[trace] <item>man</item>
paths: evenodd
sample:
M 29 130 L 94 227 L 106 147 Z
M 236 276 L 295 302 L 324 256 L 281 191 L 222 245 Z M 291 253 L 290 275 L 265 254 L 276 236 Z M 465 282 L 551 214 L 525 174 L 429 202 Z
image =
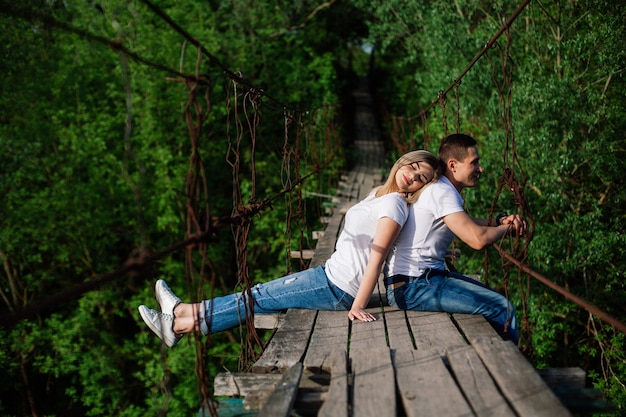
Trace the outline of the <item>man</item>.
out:
M 505 297 L 475 280 L 446 270 L 444 257 L 455 235 L 477 251 L 497 241 L 509 233 L 524 235 L 526 224 L 518 215 L 500 215 L 493 220 L 471 218 L 464 210 L 461 192 L 465 187 L 476 186 L 482 171 L 476 142 L 472 137 L 461 134 L 453 134 L 444 139 L 439 149 L 439 158 L 444 166 L 444 174 L 438 181 L 424 188 L 417 202 L 411 206 L 408 218 L 388 257 L 385 272 L 388 300 L 391 305 L 407 310 L 426 311 L 440 311 L 452 313 L 482 314 L 501 335 L 517 344 L 518 340 L 518 330 L 516 317 L 513 306 Z

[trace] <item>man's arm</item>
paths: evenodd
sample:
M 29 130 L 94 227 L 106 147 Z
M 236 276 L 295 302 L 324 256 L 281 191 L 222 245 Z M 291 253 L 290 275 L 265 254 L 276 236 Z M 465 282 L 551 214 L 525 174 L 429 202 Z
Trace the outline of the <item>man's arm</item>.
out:
M 461 211 L 443 217 L 444 222 L 453 233 L 472 248 L 477 250 L 481 250 L 502 238 L 510 231 L 522 235 L 525 233 L 525 222 L 517 215 L 510 215 L 502 219 L 500 225 L 496 226 L 489 226 L 487 219 L 472 219 L 465 211 Z

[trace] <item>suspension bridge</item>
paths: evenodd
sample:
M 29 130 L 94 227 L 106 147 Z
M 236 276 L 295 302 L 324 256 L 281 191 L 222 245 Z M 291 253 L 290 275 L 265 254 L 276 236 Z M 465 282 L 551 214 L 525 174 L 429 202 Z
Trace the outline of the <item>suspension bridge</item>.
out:
M 336 416 L 413 416 L 420 415 L 471 416 L 565 416 L 580 412 L 607 408 L 602 393 L 585 387 L 585 372 L 578 368 L 536 370 L 518 348 L 510 342 L 502 340 L 481 316 L 403 311 L 389 306 L 385 298 L 385 289 L 381 280 L 372 297 L 368 310 L 378 319 L 372 323 L 350 322 L 345 312 L 292 310 L 277 316 L 255 315 L 254 327 L 275 332 L 261 355 L 246 372 L 217 374 L 213 382 L 213 395 L 219 405 L 219 416 L 238 415 L 280 416 L 301 415 Z M 357 202 L 383 180 L 385 150 L 372 111 L 371 98 L 365 89 L 355 92 L 357 107 L 355 114 L 356 139 L 352 150 L 358 162 L 342 179 L 315 248 L 312 252 L 292 251 L 292 257 L 307 259 L 309 267 L 321 266 L 332 253 L 348 206 Z M 237 223 L 237 217 L 230 219 L 201 227 L 184 241 L 158 252 L 147 254 L 115 271 L 59 293 L 33 308 L 26 308 L 0 320 L 4 324 L 31 317 L 63 300 L 73 298 L 181 249 L 206 245 L 210 241 L 215 229 Z M 217 64 L 236 83 L 249 91 L 246 97 L 252 109 L 260 103 L 260 92 L 237 74 Z M 207 81 L 201 78 L 168 71 L 189 85 L 190 103 L 196 103 L 196 90 Z M 204 120 L 193 120 L 192 110 L 186 114 L 195 155 L 198 155 L 199 127 Z M 459 86 L 461 78 L 479 58 L 480 53 L 462 74 L 432 102 L 429 108 L 439 104 L 445 109 L 445 95 Z M 569 298 L 624 332 L 624 326 L 582 300 Z M 207 180 L 190 175 L 187 194 L 191 201 L 200 200 L 207 195 L 192 195 L 198 183 Z M 489 49 L 526 5 L 527 0 L 484 47 Z M 188 41 L 210 57 L 209 53 L 187 33 L 169 21 Z M 272 202 L 263 201 L 240 215 L 251 217 Z M 505 257 L 527 273 L 532 274 L 518 259 L 497 248 Z M 111 44 L 114 49 L 138 60 L 130 51 L 117 44 Z M 189 224 L 199 224 L 194 212 L 187 219 Z M 297 178 L 284 192 L 289 192 L 303 178 Z M 202 408 L 198 414 L 211 415 L 216 411 Z M 203 172 L 195 165 L 190 173 Z M 92 38 L 103 43 L 110 43 L 107 39 Z M 155 7 L 153 11 L 168 21 Z M 240 247 L 246 246 L 243 240 L 236 243 Z M 515 183 L 507 183 L 510 189 L 515 189 Z M 203 216 L 208 223 L 212 216 Z M 202 163 L 192 158 L 192 164 Z M 265 100 L 272 98 L 263 93 Z
M 384 283 L 380 279 L 367 308 L 378 320 L 368 323 L 349 320 L 346 312 L 306 310 L 290 310 L 280 315 L 255 315 L 255 328 L 276 330 L 262 354 L 246 373 L 221 373 L 214 378 L 214 396 L 219 400 L 219 416 L 242 415 L 272 416 L 311 415 L 334 417 L 363 416 L 416 416 L 421 415 L 452 416 L 567 416 L 580 409 L 582 403 L 571 404 L 571 393 L 575 392 L 578 400 L 585 396 L 595 401 L 602 400 L 602 394 L 585 388 L 585 374 L 579 367 L 538 372 L 513 343 L 502 339 L 482 316 L 406 311 L 387 305 Z M 357 107 L 355 124 L 358 128 L 354 151 L 359 162 L 344 178 L 334 200 L 334 207 L 310 261 L 311 268 L 322 264 L 333 252 L 346 208 L 363 198 L 373 188 L 383 181 L 383 146 L 371 112 L 371 99 L 365 91 L 356 92 Z M 558 378 L 556 393 L 550 386 L 556 374 Z M 558 396 L 565 391 L 570 394 L 570 400 Z

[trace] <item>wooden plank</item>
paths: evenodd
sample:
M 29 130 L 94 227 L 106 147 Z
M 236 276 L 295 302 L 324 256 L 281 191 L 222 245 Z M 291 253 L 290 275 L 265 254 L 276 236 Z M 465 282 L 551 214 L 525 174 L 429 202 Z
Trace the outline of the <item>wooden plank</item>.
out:
M 343 182 L 344 180 L 344 185 L 346 185 L 350 184 L 350 186 L 355 182 L 356 178 L 356 171 L 354 170 L 352 170 L 343 176 L 342 175 Z
M 448 347 L 461 345 L 466 343 L 456 327 L 450 319 L 447 313 L 406 311 L 407 317 L 415 342 L 417 349 L 437 349 L 443 356 Z
M 357 174 L 355 182 L 357 184 L 362 184 L 364 178 L 366 174 L 365 169 L 365 167 L 360 167 L 356 174 Z M 355 199 L 361 199 L 364 197 L 361 195 L 358 194 L 358 192 L 356 196 L 355 194 Z M 359 188 L 357 188 L 357 193 L 359 190 Z
M 361 188 L 363 191 L 363 197 L 367 194 L 373 189 L 383 184 L 384 181 L 381 174 L 382 170 L 380 171 L 376 169 L 372 169 L 372 172 L 364 178 L 363 183 Z
M 515 417 L 515 413 L 511 409 L 505 399 L 500 393 L 498 389 L 478 355 L 471 346 L 465 345 L 447 349 L 447 358 L 456 380 L 470 405 L 478 417 Z
M 430 416 L 440 416 L 453 417 L 474 415 L 470 407 L 446 367 L 438 350 L 427 349 L 423 350 L 401 350 L 393 351 L 393 360 L 398 388 L 405 412 L 407 417 Z
M 513 408 L 520 417 L 529 416 L 539 417 L 543 416 L 548 417 L 571 416 L 570 412 L 561 404 L 556 396 L 549 388 L 537 372 L 514 344 L 509 341 L 504 341 L 499 338 L 491 338 L 489 339 L 477 339 L 472 341 L 472 345 L 489 371 L 501 391 L 506 397 Z
M 274 314 L 254 314 L 254 324 L 255 328 L 265 330 L 269 330 L 278 328 L 281 324 L 284 319 L 285 313 L 278 313 Z
M 362 322 L 355 320 L 351 322 L 350 353 L 353 375 L 353 416 L 378 416 L 384 415 L 395 416 L 395 384 L 393 378 L 393 369 L 387 345 L 385 327 L 380 308 L 368 308 L 367 311 L 374 315 L 378 320 L 371 322 Z
M 309 249 L 304 249 L 302 250 L 291 250 L 290 253 L 290 258 L 295 259 L 304 259 L 306 260 L 314 258 L 315 250 Z
M 328 361 L 325 361 L 324 370 L 331 373 L 331 377 L 328 394 L 317 415 L 319 417 L 348 417 L 349 400 L 348 389 L 348 379 L 347 358 L 346 351 L 342 350 L 334 350 L 331 354 Z
M 302 364 L 298 362 L 293 365 L 283 376 L 270 397 L 257 415 L 257 417 L 289 417 L 291 413 L 296 397 L 299 383 L 302 373 L 303 368 Z
M 325 264 L 326 260 L 330 257 L 335 250 L 336 241 L 337 239 L 343 223 L 344 215 L 337 215 L 332 216 L 330 221 L 326 227 L 324 235 L 318 242 L 315 249 L 315 253 L 310 263 L 310 267 L 313 268 Z
M 323 216 L 321 217 L 320 218 L 320 222 L 323 224 L 329 224 L 332 218 L 328 216 Z
M 364 349 L 387 348 L 385 327 L 380 308 L 368 308 L 366 310 L 376 317 L 377 320 L 370 322 L 362 322 L 357 320 L 351 321 L 350 352 L 354 349 Z
M 282 378 L 282 374 L 264 374 L 236 373 L 227 372 L 217 374 L 214 380 L 214 396 L 245 397 L 254 391 L 263 390 L 273 390 L 278 382 Z
M 323 369 L 329 359 L 331 352 L 338 351 L 346 351 L 348 347 L 349 328 L 350 324 L 347 311 L 319 311 L 318 313 L 304 361 L 304 366 L 308 369 L 314 370 L 319 370 Z
M 376 348 L 362 348 L 350 351 L 353 376 L 353 416 L 366 417 L 397 416 L 397 411 L 394 375 L 394 371 L 388 347 Z
M 463 333 L 465 338 L 470 342 L 475 339 L 499 337 L 498 333 L 495 330 L 482 315 L 460 314 L 454 314 L 451 316 Z
M 350 201 L 342 204 L 339 208 L 339 212 L 341 215 L 345 215 L 350 208 L 358 203 L 358 201 Z
M 274 372 L 278 370 L 289 368 L 302 359 L 305 353 L 317 312 L 316 310 L 294 309 L 289 309 L 285 315 L 283 323 L 271 340 L 261 357 L 252 367 L 253 372 Z
M 405 311 L 394 307 L 384 307 L 385 314 L 385 318 L 390 348 L 397 350 L 411 350 L 415 349 L 411 334 L 408 325 Z
M 348 200 L 352 200 L 357 198 L 357 194 L 353 191 L 355 190 L 354 186 L 346 186 L 336 190 L 336 194 L 340 197 Z

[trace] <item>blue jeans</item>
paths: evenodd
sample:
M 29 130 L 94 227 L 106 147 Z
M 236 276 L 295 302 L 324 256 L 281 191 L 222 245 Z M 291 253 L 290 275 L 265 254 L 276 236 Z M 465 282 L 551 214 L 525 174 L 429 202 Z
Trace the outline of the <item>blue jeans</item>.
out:
M 287 309 L 294 308 L 322 310 L 346 311 L 351 308 L 354 298 L 340 289 L 329 280 L 323 267 L 319 266 L 289 275 L 266 283 L 258 284 L 251 288 L 251 293 L 254 304 L 254 314 L 261 314 L 277 313 Z M 246 307 L 249 300 L 246 294 L 241 292 L 203 301 L 203 307 L 201 325 L 201 331 L 205 335 L 222 331 L 236 327 L 246 322 Z
M 434 311 L 451 313 L 474 314 L 483 315 L 501 336 L 512 341 L 517 344 L 519 338 L 516 315 L 512 303 L 496 291 L 475 280 L 453 272 L 429 269 L 421 277 L 413 277 L 398 275 L 386 278 L 388 282 L 399 282 L 403 281 L 407 283 L 394 289 L 387 287 L 387 293 L 388 301 L 390 305 L 406 310 L 423 311 Z

